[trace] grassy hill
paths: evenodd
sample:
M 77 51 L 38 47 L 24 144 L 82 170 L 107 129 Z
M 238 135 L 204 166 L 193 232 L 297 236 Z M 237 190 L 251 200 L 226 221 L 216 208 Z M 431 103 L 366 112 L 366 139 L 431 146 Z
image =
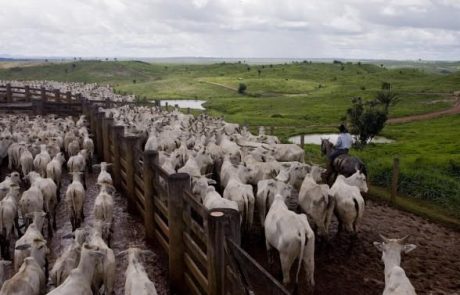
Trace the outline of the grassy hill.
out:
M 452 92 L 460 90 L 460 72 L 454 70 L 459 68 L 459 63 L 402 63 L 385 61 L 382 68 L 381 64 L 351 63 L 321 63 L 299 62 L 291 64 L 248 65 L 243 63 L 191 64 L 154 64 L 138 61 L 101 62 L 97 61 L 82 61 L 71 63 L 48 63 L 43 65 L 0 69 L 0 79 L 49 80 L 110 83 L 115 86 L 117 91 L 131 93 L 152 99 L 161 98 L 204 99 L 209 112 L 214 115 L 223 115 L 227 121 L 257 125 L 276 126 L 275 134 L 285 139 L 294 134 L 336 131 L 335 127 L 342 118 L 353 96 L 360 96 L 366 99 L 373 98 L 384 82 L 389 82 L 402 99 L 391 111 L 390 116 L 395 117 L 424 113 L 447 108 L 455 102 Z M 396 141 L 391 145 L 372 145 L 362 151 L 354 151 L 369 165 L 370 179 L 375 184 L 388 186 L 391 178 L 391 160 L 396 155 L 401 157 L 401 177 L 400 190 L 405 194 L 431 201 L 449 211 L 453 216 L 460 217 L 460 143 L 458 136 L 460 129 L 460 115 L 426 121 L 386 126 L 382 134 Z M 305 149 L 317 162 L 320 158 L 318 146 L 309 146 Z M 247 95 L 237 94 L 239 83 L 247 84 Z

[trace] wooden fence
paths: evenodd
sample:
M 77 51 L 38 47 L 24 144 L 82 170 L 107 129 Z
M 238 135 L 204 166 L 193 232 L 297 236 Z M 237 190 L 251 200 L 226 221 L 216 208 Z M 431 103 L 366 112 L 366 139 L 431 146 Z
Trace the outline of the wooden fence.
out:
M 138 214 L 144 221 L 147 241 L 160 245 L 168 256 L 169 262 L 169 281 L 172 294 L 193 294 L 202 295 L 265 294 L 284 295 L 289 294 L 285 288 L 240 247 L 240 216 L 238 211 L 229 209 L 217 209 L 208 212 L 190 190 L 190 175 L 182 173 L 169 174 L 159 166 L 159 154 L 155 151 L 142 151 L 147 138 L 124 133 L 124 126 L 115 126 L 113 118 L 107 117 L 105 111 L 100 111 L 100 106 L 105 108 L 138 103 L 116 102 L 105 100 L 89 100 L 79 94 L 63 93 L 58 90 L 47 90 L 43 88 L 13 87 L 8 84 L 0 87 L 0 110 L 12 112 L 29 112 L 34 114 L 87 115 L 99 160 L 112 163 L 112 173 L 115 187 L 128 199 L 128 211 L 133 214 Z
M 169 262 L 169 275 L 171 292 L 179 294 L 289 294 L 284 287 L 267 272 L 240 247 L 240 216 L 236 210 L 224 209 L 217 209 L 208 212 L 190 190 L 190 175 L 182 173 L 169 174 L 159 166 L 159 154 L 155 151 L 142 151 L 147 137 L 124 134 L 124 127 L 115 125 L 113 118 L 107 117 L 104 111 L 98 110 L 102 103 L 86 100 L 83 106 L 84 113 L 89 119 L 95 142 L 96 149 L 101 161 L 113 163 L 112 172 L 115 186 L 128 198 L 128 210 L 133 214 L 138 214 L 144 221 L 147 240 L 159 244 L 168 256 Z
M 35 88 L 29 86 L 19 87 L 14 87 L 9 84 L 4 85 L 0 85 L 0 109 L 12 112 L 29 112 L 37 115 L 41 115 L 51 113 L 66 115 L 70 115 L 77 114 L 82 112 L 82 98 L 80 94 L 72 94 L 70 91 L 63 93 L 58 89 L 50 90 L 43 88 L 45 87 Z

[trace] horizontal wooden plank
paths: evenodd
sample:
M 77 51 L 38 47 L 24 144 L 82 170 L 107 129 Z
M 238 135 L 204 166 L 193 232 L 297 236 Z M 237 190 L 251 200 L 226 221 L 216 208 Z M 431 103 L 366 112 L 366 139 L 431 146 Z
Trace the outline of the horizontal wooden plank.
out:
M 135 185 L 137 185 L 143 192 L 144 183 L 143 178 L 139 176 L 140 175 L 136 173 L 134 176 Z
M 187 232 L 184 232 L 183 234 L 185 246 L 189 249 L 189 252 L 194 259 L 199 262 L 201 266 L 205 269 L 207 269 L 207 257 L 205 253 L 203 251 Z
M 161 199 L 167 199 L 168 193 L 165 187 L 164 187 L 160 184 L 154 184 L 154 188 L 156 191 L 159 197 L 161 197 Z
M 154 215 L 154 219 L 156 223 L 161 230 L 164 235 L 169 239 L 169 228 L 168 226 L 163 220 L 156 212 Z
M 126 170 L 128 166 L 126 159 L 121 156 L 120 159 L 120 163 L 123 169 L 124 168 Z
M 144 208 L 142 204 L 139 203 L 141 202 L 136 201 L 135 204 L 136 202 L 136 207 L 141 218 L 144 219 L 145 217 L 145 212 Z
M 136 199 L 137 199 L 139 203 L 142 207 L 143 209 L 145 206 L 145 199 L 143 193 L 144 192 L 141 192 L 136 186 L 135 189 L 135 193 Z
M 169 255 L 169 245 L 168 243 L 162 235 L 158 230 L 155 230 L 155 236 L 157 240 L 160 244 L 166 253 Z
M 127 173 L 124 171 L 126 170 L 120 169 L 120 174 L 122 178 L 123 181 L 127 182 Z
M 154 201 L 155 206 L 163 216 L 167 219 L 168 217 L 168 209 L 162 201 L 157 198 L 155 198 Z
M 203 295 L 200 291 L 198 287 L 188 273 L 185 273 L 185 281 L 187 286 L 190 293 L 190 294 L 197 295 Z
M 190 228 L 191 231 L 200 239 L 202 243 L 207 244 L 207 239 L 206 234 L 204 230 L 197 222 L 192 219 L 191 219 L 189 224 L 186 223 L 185 226 Z
M 197 198 L 187 191 L 185 191 L 184 194 L 184 201 L 189 203 L 194 210 L 204 219 L 205 219 L 207 215 L 207 211 L 205 207 L 197 200 Z
M 161 167 L 154 164 L 154 170 L 155 168 L 159 175 L 159 176 L 165 179 L 167 179 L 169 177 L 169 173 L 167 172 Z
M 207 278 L 206 278 L 192 259 L 187 253 L 184 253 L 184 259 L 186 266 L 193 277 L 200 285 L 202 289 L 207 291 L 208 289 L 208 283 Z

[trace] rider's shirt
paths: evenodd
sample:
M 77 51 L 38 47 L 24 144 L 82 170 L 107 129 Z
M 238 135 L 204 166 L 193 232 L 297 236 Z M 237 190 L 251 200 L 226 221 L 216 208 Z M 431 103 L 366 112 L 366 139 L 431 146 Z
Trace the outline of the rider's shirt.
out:
M 350 149 L 352 145 L 353 140 L 351 135 L 348 133 L 340 133 L 339 138 L 338 136 L 337 142 L 335 146 L 336 149 Z

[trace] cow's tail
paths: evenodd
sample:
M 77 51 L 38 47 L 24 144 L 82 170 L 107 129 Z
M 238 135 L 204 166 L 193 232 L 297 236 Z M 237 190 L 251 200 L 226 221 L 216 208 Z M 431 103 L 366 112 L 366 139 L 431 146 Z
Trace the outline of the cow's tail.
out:
M 0 206 L 0 235 L 4 234 L 3 233 L 3 210 L 4 210 L 3 206 Z
M 264 218 L 266 217 L 267 213 L 269 210 L 269 201 L 270 191 L 268 188 L 266 196 L 264 203 L 265 208 L 264 209 L 264 213 L 263 211 Z M 262 226 L 264 226 L 263 224 Z
M 360 213 L 361 209 L 357 200 L 355 199 L 357 198 L 353 198 L 354 205 L 356 213 L 355 220 L 354 218 L 353 225 L 353 232 L 356 233 L 357 233 L 357 226 L 358 220 L 360 216 Z
M 244 208 L 245 224 L 246 227 L 249 228 L 250 221 L 249 218 L 250 218 L 249 213 L 249 200 L 246 194 L 247 193 L 243 193 L 242 197 L 243 197 L 244 204 Z
M 300 229 L 298 232 L 298 234 L 300 238 L 300 251 L 298 259 L 298 266 L 296 274 L 296 284 L 298 283 L 298 279 L 304 254 L 306 238 L 306 235 L 303 224 L 300 225 L 303 225 L 299 227 Z

